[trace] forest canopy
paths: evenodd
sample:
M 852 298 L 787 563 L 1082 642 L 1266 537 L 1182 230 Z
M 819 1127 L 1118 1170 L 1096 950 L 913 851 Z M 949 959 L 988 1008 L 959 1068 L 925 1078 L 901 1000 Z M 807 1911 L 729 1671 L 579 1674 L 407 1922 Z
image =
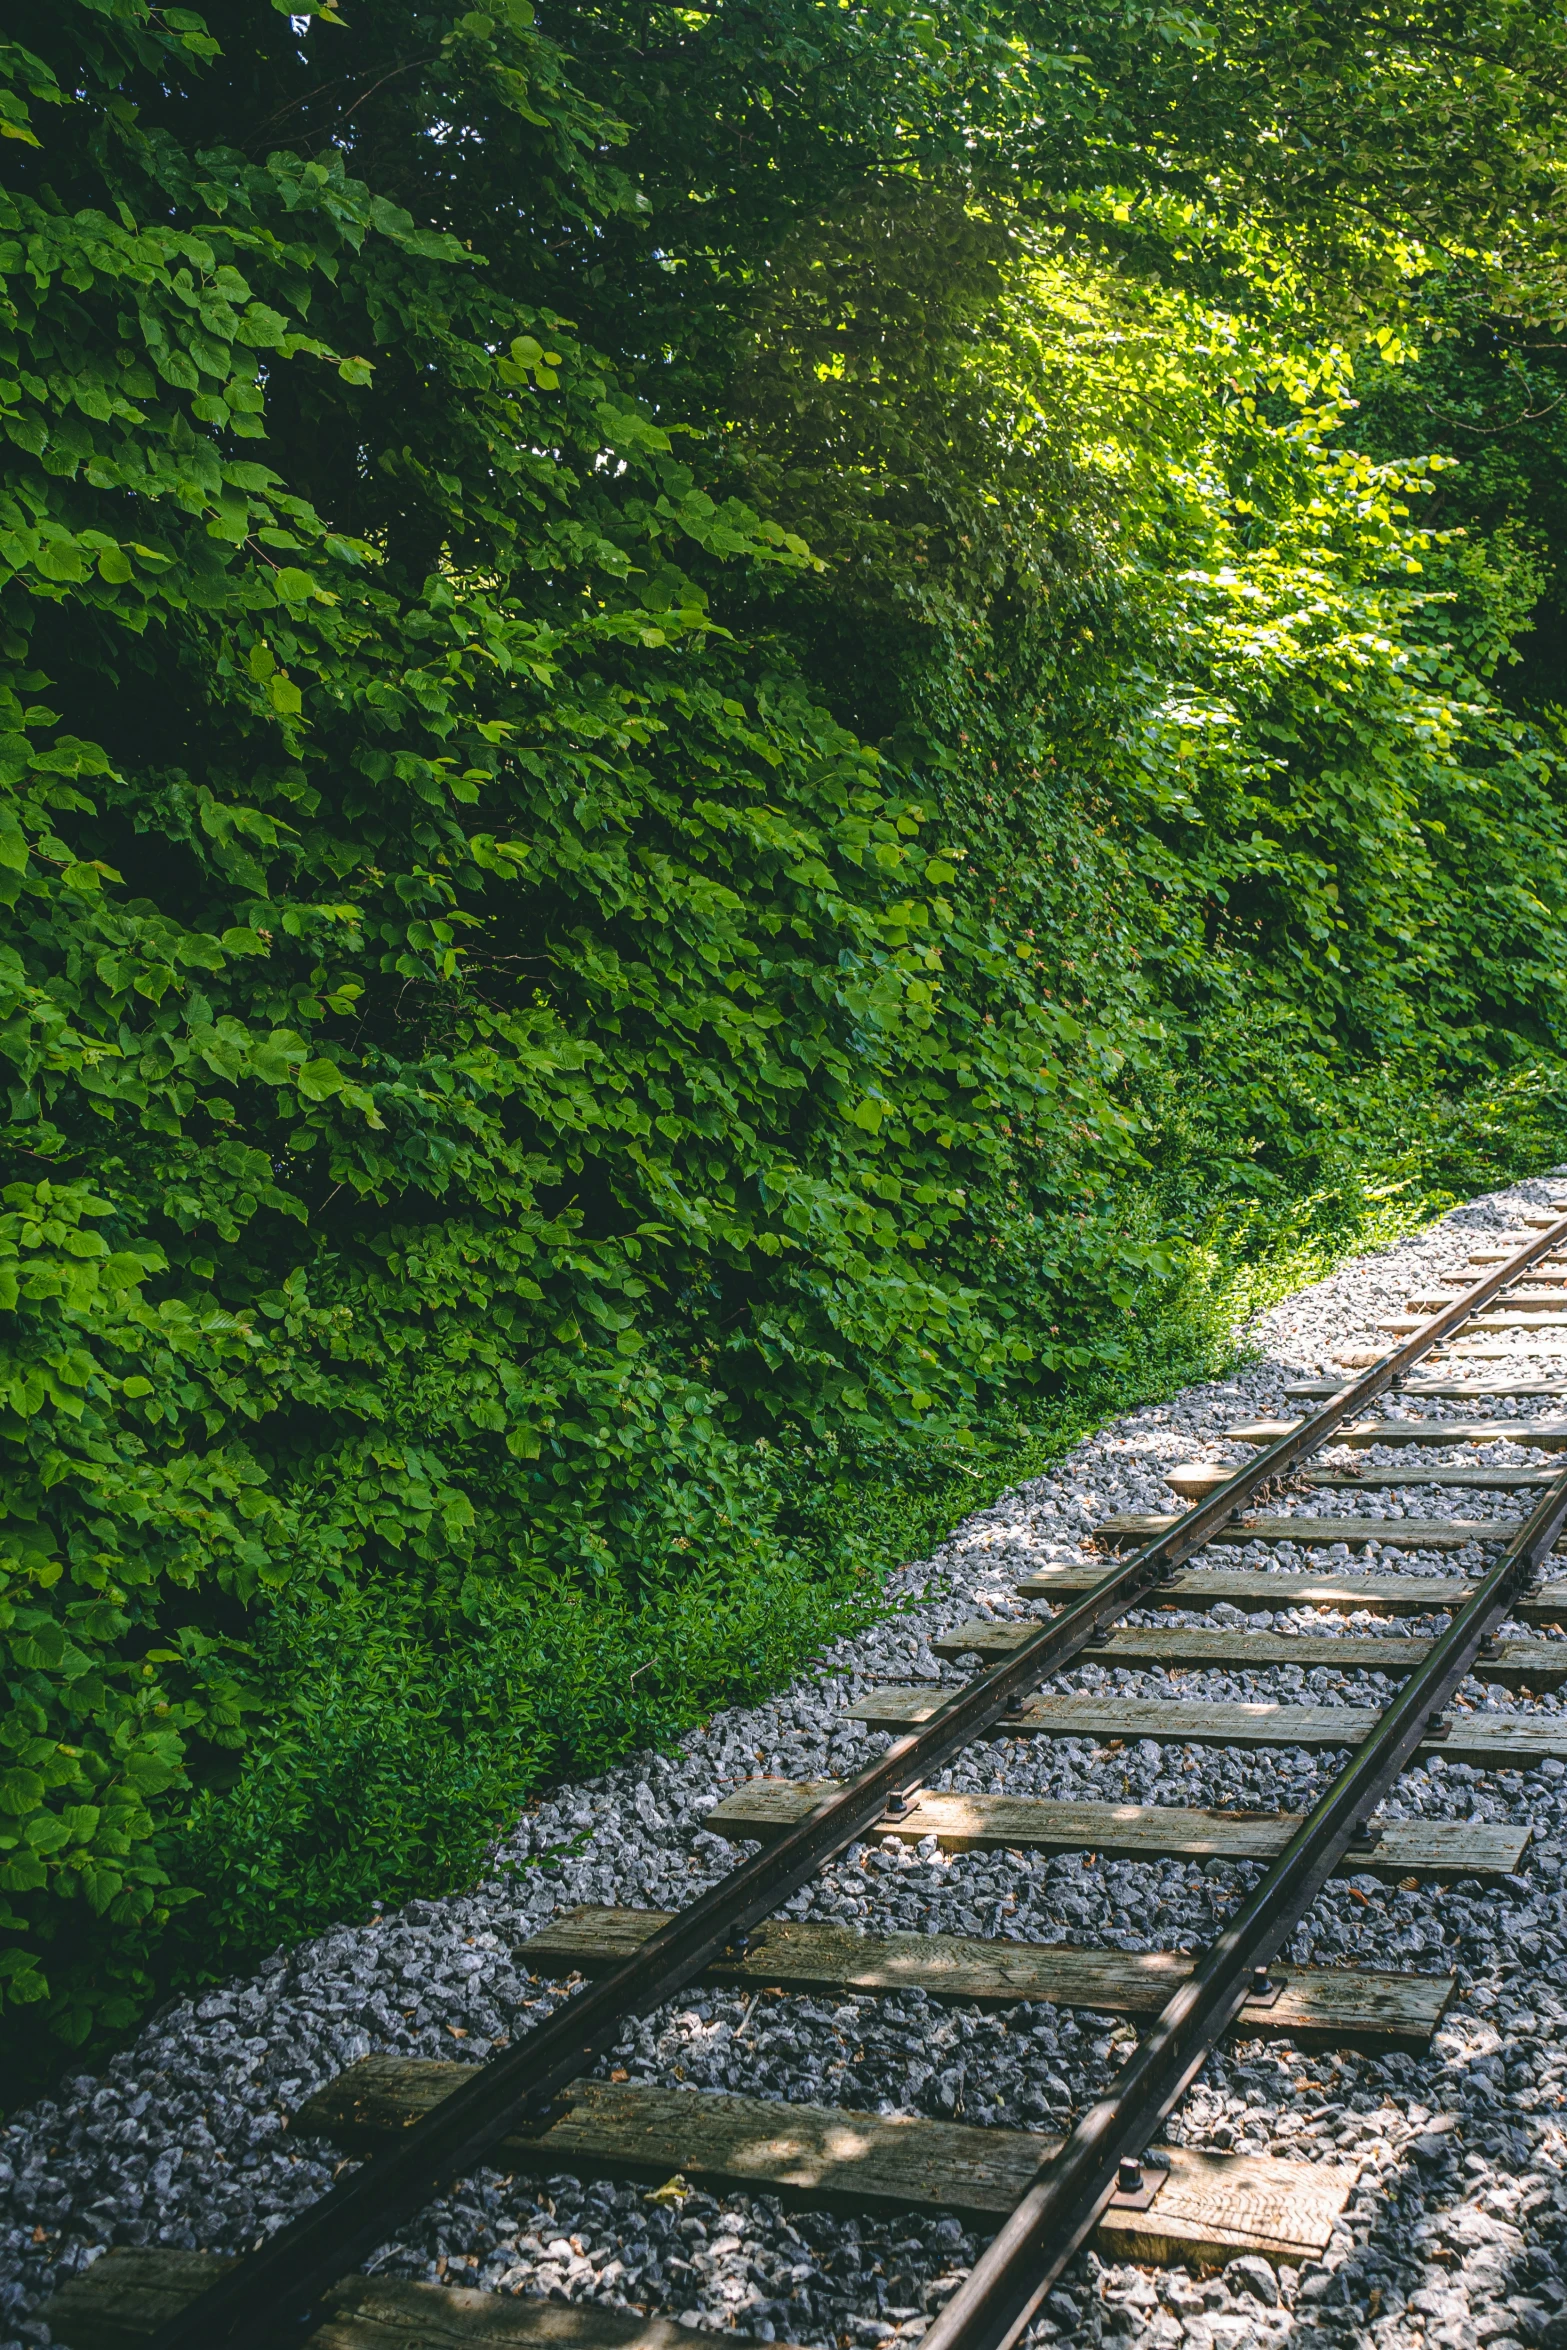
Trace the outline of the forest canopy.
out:
M 1217 1358 L 1242 1286 L 1465 1183 L 1563 1155 L 1567 749 L 1559 692 L 1567 513 L 1564 21 L 1519 3 L 1162 8 L 1130 0 L 761 0 L 222 9 L 66 0 L 23 7 L 0 57 L 0 602 L 5 1532 L 0 1574 L 0 2026 L 74 2045 L 129 2026 L 162 1980 L 471 1872 L 530 1785 L 645 1743 L 785 1674 L 870 1608 L 919 1493 L 989 1474 L 1055 1412 Z

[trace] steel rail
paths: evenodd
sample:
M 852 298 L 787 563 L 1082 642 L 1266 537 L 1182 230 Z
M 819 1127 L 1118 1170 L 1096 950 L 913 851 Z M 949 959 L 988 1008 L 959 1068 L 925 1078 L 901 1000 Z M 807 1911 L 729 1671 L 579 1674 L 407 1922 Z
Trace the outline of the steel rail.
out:
M 1233 1921 L 1208 1949 L 1191 1978 L 1169 2000 L 1103 2098 L 1084 2114 L 924 2337 L 923 2350 L 1011 2350 L 1116 2192 L 1122 2161 L 1138 2161 L 1246 2003 L 1259 1973 L 1277 1953 L 1341 1859 L 1364 1836 L 1372 1811 L 1408 1763 L 1518 1594 L 1532 1584 L 1567 1521 L 1567 1476 L 1564 1470 L 1398 1696 L 1323 1799 L 1308 1814 Z
M 835 1856 L 958 1752 L 998 1724 L 1022 1696 L 1053 1674 L 1213 1537 L 1258 1490 L 1322 1444 L 1543 1255 L 1567 1241 L 1566 1214 L 1465 1292 L 1289 1434 L 1277 1440 L 1070 1607 L 1066 1608 L 858 1775 L 835 1789 L 775 1842 L 738 1866 L 641 1945 L 633 1956 L 576 1994 L 516 2044 L 490 2059 L 400 2137 L 256 2247 L 149 2337 L 145 2350 L 266 2350 L 282 2329 L 302 2327 L 323 2291 L 388 2241 L 403 2221 L 531 2126 L 543 2132 L 554 2118 L 551 2101 L 614 2044 L 627 2020 L 668 2002 Z

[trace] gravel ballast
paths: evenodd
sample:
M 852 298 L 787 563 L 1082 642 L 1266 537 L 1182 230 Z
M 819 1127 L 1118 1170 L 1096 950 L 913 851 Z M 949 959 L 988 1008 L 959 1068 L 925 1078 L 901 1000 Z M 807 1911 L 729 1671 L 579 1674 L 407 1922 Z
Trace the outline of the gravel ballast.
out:
M 846 1711 L 877 1685 L 964 1679 L 929 1643 L 962 1621 L 1041 1614 L 1012 1589 L 1018 1574 L 1086 1557 L 1081 1540 L 1112 1511 L 1172 1509 L 1166 1466 L 1249 1457 L 1227 1429 L 1310 1409 L 1283 1396 L 1292 1379 L 1339 1371 L 1339 1351 L 1386 1346 L 1376 1327 L 1525 1207 L 1546 1205 L 1564 1186 L 1539 1180 L 1477 1202 L 1291 1299 L 1261 1325 L 1263 1361 L 1115 1422 L 1050 1473 L 973 1516 L 894 1588 L 917 1605 L 830 1652 L 821 1670 L 766 1705 L 723 1713 L 676 1748 L 556 1792 L 524 1818 L 483 1887 L 336 1931 L 148 2024 L 131 2048 L 0 2126 L 0 2350 L 49 2342 L 41 2303 L 112 2244 L 238 2249 L 321 2194 L 341 2157 L 329 2143 L 291 2139 L 286 2122 L 313 2091 L 372 2050 L 476 2061 L 547 2013 L 565 1987 L 531 1978 L 515 1947 L 557 1912 L 582 1902 L 676 1908 L 730 1867 L 738 1849 L 705 1829 L 706 1813 L 744 1778 L 847 1773 L 887 1743 Z M 1330 1885 L 1290 1947 L 1294 1959 L 1458 1974 L 1459 1993 L 1428 2057 L 1301 2056 L 1288 2042 L 1239 2041 L 1211 2063 L 1167 2134 L 1179 2143 L 1362 2164 L 1361 2185 L 1326 2256 L 1300 2273 L 1245 2259 L 1209 2279 L 1078 2260 L 1036 2338 L 1232 2345 L 1302 2341 L 1567 2350 L 1567 1895 L 1567 1766 L 1491 1772 L 1435 1758 L 1404 1775 L 1389 1815 L 1525 1823 L 1533 1835 L 1522 1873 L 1498 1886 L 1403 1891 L 1363 1876 Z M 383 2273 L 605 2304 L 804 2345 L 917 2339 L 983 2242 L 953 2218 L 850 2219 L 782 2209 L 772 2197 L 655 2191 L 563 2175 L 543 2181 L 484 2172 L 425 2213 L 371 2263 Z M 1030 2003 L 996 2013 L 924 2000 L 702 1993 L 633 2026 L 603 2069 L 639 2081 L 1041 2130 L 1070 2120 L 1119 2065 L 1132 2033 L 1114 2020 Z M 880 1930 L 937 1930 L 1136 1951 L 1200 1948 L 1254 1878 L 1247 1866 L 940 1853 L 930 1839 L 916 1848 L 860 1844 L 787 1905 L 786 1913 Z M 974 1791 L 1298 1811 L 1326 1787 L 1343 1755 L 1017 1738 L 980 1745 L 935 1784 Z M 1345 1670 L 1068 1671 L 1056 1687 L 1135 1696 L 1374 1704 L 1389 1684 L 1349 1662 L 1360 1619 L 1285 1607 L 1249 1627 L 1343 1637 Z M 1433 1486 L 1292 1493 L 1281 1506 L 1309 1515 L 1401 1516 L 1515 1519 L 1534 1497 Z M 1567 1398 L 1492 1399 L 1482 1416 L 1518 1422 L 1517 1444 L 1423 1450 L 1420 1467 L 1556 1461 L 1527 1444 L 1529 1419 L 1567 1417 Z M 1517 1333 L 1502 1358 L 1454 1356 L 1451 1369 L 1483 1381 L 1515 1362 L 1567 1375 L 1547 1336 Z M 1392 1548 L 1355 1557 L 1382 1572 L 1454 1573 L 1493 1557 L 1477 1546 L 1455 1554 Z M 1207 1563 L 1277 1569 L 1337 1562 L 1343 1550 L 1255 1545 L 1211 1553 Z M 1495 1715 L 1563 1710 L 1471 1682 L 1464 1697 Z M 1395 1397 L 1384 1412 L 1473 1420 L 1475 1404 Z M 1446 1619 L 1377 1621 L 1380 1635 L 1420 1637 Z

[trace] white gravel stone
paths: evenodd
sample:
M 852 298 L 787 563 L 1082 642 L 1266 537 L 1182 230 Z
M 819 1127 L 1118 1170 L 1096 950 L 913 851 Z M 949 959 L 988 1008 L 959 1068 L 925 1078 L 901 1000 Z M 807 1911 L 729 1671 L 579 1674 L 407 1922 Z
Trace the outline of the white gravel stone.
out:
M 336 2151 L 286 2135 L 287 2119 L 313 2090 L 371 2049 L 477 2061 L 548 2013 L 564 1989 L 528 1976 L 514 1947 L 557 1911 L 583 1901 L 674 1908 L 715 1880 L 735 1853 L 702 1825 L 714 1802 L 747 1776 L 846 1773 L 886 1744 L 846 1709 L 878 1684 L 963 1679 L 928 1643 L 961 1620 L 1037 1615 L 1012 1589 L 1020 1572 L 1085 1556 L 1078 1543 L 1108 1513 L 1173 1507 L 1165 1466 L 1249 1457 L 1227 1429 L 1307 1409 L 1282 1393 L 1300 1375 L 1337 1374 L 1339 1349 L 1385 1344 L 1375 1325 L 1560 1186 L 1537 1180 L 1462 1207 L 1425 1232 L 1351 1264 L 1266 1317 L 1246 1368 L 1113 1423 L 1050 1473 L 975 1514 L 892 1588 L 907 1603 L 768 1704 L 721 1714 L 674 1749 L 552 1793 L 521 1819 L 481 1889 L 339 1929 L 198 2000 L 171 2004 L 121 2054 L 0 2127 L 0 2350 L 48 2343 L 36 2309 L 111 2243 L 239 2249 L 304 2206 L 331 2182 Z M 1258 2344 L 1567 2350 L 1567 1893 L 1567 1770 L 1487 1771 L 1437 1758 L 1408 1771 L 1388 1809 L 1400 1816 L 1527 1822 L 1534 1836 L 1521 1874 L 1499 1886 L 1402 1891 L 1365 1877 L 1332 1884 L 1290 1945 L 1294 1959 L 1458 1973 L 1459 1997 L 1427 2058 L 1301 2057 L 1285 2042 L 1237 2043 L 1211 2062 L 1167 2134 L 1178 2143 L 1362 2163 L 1362 2186 L 1326 2257 L 1298 2274 L 1244 2258 L 1209 2280 L 1079 2260 L 1047 2305 L 1036 2339 L 1227 2350 Z M 715 2329 L 816 2344 L 916 2339 L 980 2249 L 955 2218 L 850 2219 L 784 2210 L 771 2196 L 666 2196 L 565 2174 L 541 2182 L 484 2172 L 423 2214 L 371 2264 L 385 2272 L 645 2310 Z M 1027 2004 L 999 2014 L 924 2000 L 712 1994 L 695 1995 L 630 2028 L 607 2065 L 641 2080 L 1030 2129 L 1059 2125 L 1104 2086 L 1131 2040 L 1116 2020 Z M 1126 1949 L 1199 1948 L 1254 1877 L 1245 1867 L 941 1852 L 859 1844 L 786 1906 L 796 1917 Z M 1344 1755 L 1012 1738 L 977 1747 L 937 1783 L 970 1790 L 1299 1810 L 1328 1784 Z M 1343 1638 L 1345 1668 L 1167 1674 L 1081 1666 L 1057 1685 L 1151 1697 L 1377 1702 L 1390 1684 L 1351 1663 L 1358 1619 L 1283 1607 L 1270 1628 Z M 1328 1494 L 1300 1487 L 1281 1507 L 1388 1520 L 1379 1571 L 1454 1572 L 1486 1558 L 1397 1549 L 1400 1515 L 1516 1518 L 1520 1497 L 1452 1487 Z M 1527 1446 L 1531 1418 L 1567 1416 L 1567 1401 L 1496 1397 L 1482 1415 L 1518 1422 L 1517 1442 L 1485 1447 L 1485 1463 L 1560 1459 Z M 1464 1375 L 1488 1378 L 1513 1365 L 1567 1375 L 1546 1334 L 1521 1333 Z M 1299 1568 L 1340 1554 L 1260 1545 L 1209 1554 L 1209 1563 Z M 1498 1716 L 1562 1709 L 1469 1683 L 1464 1697 Z M 1388 1411 L 1473 1419 L 1475 1405 L 1398 1397 Z M 1377 1625 L 1382 1634 L 1424 1636 L 1446 1616 Z M 1478 1448 L 1457 1444 L 1420 1462 L 1474 1462 Z

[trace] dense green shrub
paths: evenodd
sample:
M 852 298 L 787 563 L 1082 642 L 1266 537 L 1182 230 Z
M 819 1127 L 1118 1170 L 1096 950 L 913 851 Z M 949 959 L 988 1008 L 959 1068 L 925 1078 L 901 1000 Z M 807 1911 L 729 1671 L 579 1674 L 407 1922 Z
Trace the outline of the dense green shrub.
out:
M 704 617 L 703 564 L 809 561 L 798 539 L 710 496 L 558 321 L 498 303 L 463 254 L 333 166 L 185 151 L 127 118 L 113 88 L 140 66 L 183 72 L 205 41 L 129 7 L 94 26 L 98 105 L 46 125 L 51 183 L 113 210 L 16 194 L 9 512 L 12 1172 L 11 1537 L 18 1602 L 9 1779 L 14 1996 L 50 1991 L 68 2031 L 129 2015 L 142 1950 L 167 1906 L 152 1829 L 191 1735 L 220 1748 L 241 1735 L 240 1635 L 266 1592 L 404 1580 L 438 1619 L 542 1608 L 559 1641 L 570 1620 L 550 1595 L 604 1578 L 668 1628 L 715 1570 L 736 1582 L 776 1556 L 777 1494 L 757 1442 L 780 1424 L 838 1430 L 962 1401 L 1026 1351 L 1004 1308 L 954 1275 L 944 1245 L 1003 1146 L 1004 1114 L 1045 1115 L 1072 1046 L 1080 1111 L 1113 1149 L 1128 1125 L 1103 1089 L 1121 1056 L 1012 979 L 1003 940 L 955 911 L 929 808 L 763 655 L 747 664 Z M 361 402 L 383 477 L 438 482 L 458 545 L 424 576 L 323 517 L 238 444 L 259 435 L 264 370 L 327 369 L 352 403 L 373 374 L 368 348 L 402 385 Z M 548 1709 L 518 1719 L 512 1782 L 552 1744 Z
M 1366 1154 L 1410 1197 L 1561 1148 L 1547 1054 L 1561 1024 L 1561 763 L 1546 719 L 1491 689 L 1541 579 L 1522 538 L 1432 535 L 1409 510 L 1433 476 L 1416 444 L 1354 453 L 1353 386 L 1388 365 L 1220 300 L 1192 213 L 1161 215 L 1165 275 L 1109 259 L 1126 207 L 1084 184 L 1071 237 L 956 157 L 1036 133 L 1057 66 L 990 21 L 778 10 L 774 185 L 729 152 L 737 90 L 755 114 L 754 25 L 447 12 L 397 0 L 359 31 L 247 1 L 214 23 L 131 0 L 66 0 L 7 54 L 0 594 L 4 1047 L 5 1720 L 0 1805 L 5 2007 L 74 2041 L 133 2018 L 193 1894 L 208 1957 L 470 1868 L 529 1783 L 666 1734 L 707 1703 L 766 1686 L 876 1604 L 876 1568 L 963 1491 L 965 1450 L 1016 1466 L 1129 1383 L 1181 1376 L 1221 1345 L 1238 1296 L 1367 1230 Z M 1130 45 L 1117 120 L 1160 118 L 1169 56 Z M 624 78 L 656 34 L 672 43 L 658 127 Z M 1086 167 L 1079 118 L 1053 100 L 1055 180 Z M 1537 1107 L 1476 1142 L 1460 1128 L 1528 1087 Z M 688 202 L 704 123 L 713 137 L 710 195 Z

